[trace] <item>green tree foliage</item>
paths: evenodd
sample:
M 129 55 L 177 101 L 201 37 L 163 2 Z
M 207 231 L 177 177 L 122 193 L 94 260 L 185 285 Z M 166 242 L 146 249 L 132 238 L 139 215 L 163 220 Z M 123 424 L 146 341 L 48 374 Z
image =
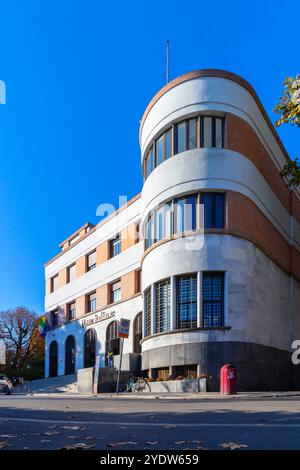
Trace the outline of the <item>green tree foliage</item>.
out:
M 284 123 L 289 123 L 292 125 L 296 125 L 300 128 L 300 77 L 298 74 L 296 78 L 288 77 L 285 79 L 283 84 L 284 88 L 283 94 L 280 98 L 278 103 L 273 111 L 281 116 L 276 120 L 275 125 L 278 127 Z M 290 187 L 296 187 L 300 185 L 300 163 L 298 158 L 295 158 L 295 160 L 287 162 L 284 166 L 281 172 L 282 177 L 286 178 L 287 182 Z

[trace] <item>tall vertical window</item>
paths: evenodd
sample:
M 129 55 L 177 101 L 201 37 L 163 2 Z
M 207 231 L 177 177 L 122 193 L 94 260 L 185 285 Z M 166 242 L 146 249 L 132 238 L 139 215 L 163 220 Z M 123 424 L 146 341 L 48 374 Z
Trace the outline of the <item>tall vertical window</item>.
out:
M 58 326 L 58 322 L 59 314 L 58 310 L 53 310 L 55 311 L 52 311 L 50 315 L 51 321 L 51 326 L 54 328 Z
M 58 289 L 59 285 L 59 278 L 58 274 L 56 275 L 51 278 L 50 285 L 50 291 L 53 292 Z
M 154 148 L 153 145 L 148 153 L 146 161 L 146 176 L 147 178 L 154 169 L 155 167 L 155 155 Z
M 175 130 L 176 128 L 176 134 L 175 132 L 176 138 L 175 143 L 176 141 L 175 149 L 176 147 L 176 153 L 180 153 L 185 151 L 186 149 L 186 123 L 185 121 L 176 125 Z
M 179 329 L 189 328 L 193 328 L 197 326 L 197 274 L 191 274 L 177 277 L 176 282 L 176 328 Z
M 200 135 L 201 137 L 200 141 L 201 143 L 201 147 L 212 147 L 223 148 L 223 118 L 218 117 L 214 116 L 201 116 L 201 131 Z
M 110 241 L 110 256 L 111 258 L 121 253 L 121 239 L 119 234 L 117 234 L 115 238 Z
M 171 157 L 172 155 L 172 131 L 171 129 L 165 133 L 165 158 L 167 159 Z
M 69 321 L 75 319 L 76 317 L 76 304 L 77 303 L 73 302 L 69 304 L 68 305 L 68 319 Z
M 145 336 L 150 336 L 151 334 L 151 287 L 148 287 L 144 292 L 144 302 L 145 322 Z
M 224 228 L 225 210 L 225 197 L 224 193 L 213 192 L 208 192 L 206 193 L 201 193 L 200 200 L 201 198 L 201 204 L 205 205 L 204 206 L 204 228 Z
M 196 213 L 197 207 L 197 195 L 189 195 L 189 196 L 181 198 L 175 200 L 174 205 L 174 215 L 175 213 L 174 220 L 175 220 L 174 225 L 174 233 L 181 233 L 181 232 L 194 230 L 196 229 L 197 221 Z
M 87 313 L 91 313 L 95 311 L 96 311 L 96 292 L 93 292 L 87 296 Z
M 68 267 L 67 270 L 67 283 L 69 283 L 76 279 L 76 265 L 74 262 L 74 264 Z
M 121 282 L 120 280 L 115 282 L 110 285 L 110 302 L 112 303 L 117 302 L 121 300 Z
M 145 225 L 145 247 L 146 249 L 150 247 L 153 244 L 154 240 L 154 215 L 152 214 L 150 214 L 147 221 Z
M 169 129 L 156 140 L 156 166 L 160 165 L 163 161 L 169 158 L 172 154 L 172 133 L 171 129 Z
M 197 120 L 195 119 L 190 119 L 188 122 L 188 149 L 193 149 L 197 147 Z
M 202 280 L 202 292 L 203 300 L 202 298 L 203 312 L 203 327 L 217 327 L 224 326 L 224 273 L 218 272 L 204 272 Z
M 96 268 L 96 250 L 94 250 L 94 251 L 87 255 L 87 271 L 91 271 L 92 269 Z
M 157 166 L 163 162 L 164 158 L 164 135 L 162 135 L 156 142 L 156 156 Z
M 155 333 L 165 332 L 170 330 L 170 279 L 166 279 L 166 280 L 156 283 L 155 288 L 155 300 L 156 304 L 155 313 Z

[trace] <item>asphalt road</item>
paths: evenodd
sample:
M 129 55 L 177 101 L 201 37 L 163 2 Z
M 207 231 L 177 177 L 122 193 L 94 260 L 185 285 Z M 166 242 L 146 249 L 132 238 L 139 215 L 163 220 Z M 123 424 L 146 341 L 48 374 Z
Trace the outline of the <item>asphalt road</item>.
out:
M 160 450 L 242 449 L 300 449 L 300 397 L 253 399 L 249 400 L 239 399 L 160 399 L 92 398 L 71 396 L 36 396 L 28 397 L 14 396 L 10 397 L 0 396 L 0 449 L 20 449 L 41 450 L 67 448 L 76 446 L 87 449 L 124 450 Z

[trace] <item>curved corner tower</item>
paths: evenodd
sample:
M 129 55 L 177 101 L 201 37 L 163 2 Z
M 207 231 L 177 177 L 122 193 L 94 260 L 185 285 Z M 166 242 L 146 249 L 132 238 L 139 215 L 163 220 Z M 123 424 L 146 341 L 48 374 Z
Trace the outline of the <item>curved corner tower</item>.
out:
M 255 92 L 245 80 L 231 73 L 217 70 L 199 70 L 182 76 L 170 82 L 155 95 L 146 109 L 141 123 L 140 138 L 144 183 L 141 198 L 141 221 L 145 238 L 145 250 L 142 260 L 142 287 L 144 302 L 144 327 L 142 345 L 142 369 L 155 376 L 208 374 L 210 390 L 218 389 L 220 367 L 229 361 L 238 368 L 240 390 L 288 389 L 294 386 L 290 352 L 291 342 L 300 335 L 300 303 L 300 203 L 299 192 L 287 188 L 279 173 L 288 156 Z

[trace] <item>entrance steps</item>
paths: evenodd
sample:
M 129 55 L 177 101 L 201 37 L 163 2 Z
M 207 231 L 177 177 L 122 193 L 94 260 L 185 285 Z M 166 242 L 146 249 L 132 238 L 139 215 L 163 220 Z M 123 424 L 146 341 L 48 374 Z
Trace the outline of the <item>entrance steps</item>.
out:
M 55 377 L 40 379 L 31 381 L 29 385 L 31 393 L 46 393 L 44 394 L 53 393 L 77 393 L 77 374 L 73 374 L 71 375 L 59 376 Z

